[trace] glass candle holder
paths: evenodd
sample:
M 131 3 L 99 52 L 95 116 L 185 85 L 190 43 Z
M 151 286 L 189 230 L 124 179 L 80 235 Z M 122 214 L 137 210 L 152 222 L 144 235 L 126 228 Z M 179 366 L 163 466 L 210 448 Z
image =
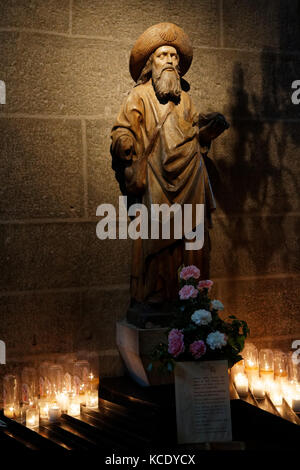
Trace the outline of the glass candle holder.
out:
M 80 415 L 80 400 L 79 396 L 71 396 L 69 400 L 68 408 L 67 413 L 69 415 L 75 417 Z
M 286 354 L 281 351 L 278 350 L 274 351 L 274 376 L 275 380 L 283 381 L 287 379 L 288 375 L 287 358 Z
M 236 389 L 240 397 L 241 396 L 242 397 L 247 396 L 249 387 L 249 383 L 246 374 L 241 373 L 237 373 L 234 381 Z
M 242 352 L 242 355 L 244 360 L 245 368 L 245 372 L 247 375 L 250 385 L 252 381 L 252 380 L 258 377 L 259 375 L 258 355 L 258 351 L 256 347 L 253 343 L 246 343 L 246 344 Z
M 39 370 L 39 392 L 40 398 L 49 398 L 51 395 L 51 384 L 49 376 L 49 371 L 52 364 L 49 362 L 44 362 L 40 365 Z
M 245 373 L 245 367 L 244 360 L 242 360 L 236 363 L 235 363 L 231 369 L 231 374 L 233 381 L 235 377 L 238 373 Z
M 64 384 L 63 382 L 64 388 L 63 386 L 64 390 L 68 393 L 71 393 L 72 391 L 72 376 L 69 372 L 65 372 L 64 375 Z
M 22 372 L 22 401 L 24 404 L 28 404 L 32 401 L 34 400 L 38 393 L 37 384 L 37 377 L 36 370 L 33 368 L 29 367 L 25 367 Z
M 63 368 L 61 365 L 55 364 L 49 367 L 49 376 L 51 384 L 51 395 L 52 399 L 55 399 L 57 393 L 58 393 L 62 392 L 63 388 Z
M 90 365 L 88 361 L 82 360 L 74 362 L 73 375 L 73 387 L 76 394 L 85 395 L 85 394 L 87 390 L 88 382 L 88 378 L 90 369 Z
M 3 379 L 3 400 L 4 414 L 9 418 L 16 419 L 19 415 L 20 410 L 19 403 L 19 387 L 18 380 L 16 376 L 12 374 L 6 374 Z
M 88 391 L 86 394 L 86 407 L 94 409 L 97 409 L 98 407 L 98 391 L 96 390 L 94 391 Z
M 39 427 L 39 410 L 38 408 L 34 408 L 28 407 L 26 411 L 26 427 L 33 429 Z
M 19 403 L 8 403 L 4 405 L 4 414 L 7 418 L 14 419 L 18 419 L 20 416 L 20 407 Z
M 98 391 L 99 385 L 99 378 L 91 372 L 90 372 L 88 376 L 87 383 L 87 390 L 92 391 Z
M 288 375 L 288 379 L 290 383 L 297 383 L 300 378 L 299 376 L 298 378 L 298 367 L 294 360 L 293 361 L 293 356 L 294 352 L 289 352 L 287 356 L 287 363 Z
M 69 402 L 69 394 L 65 391 L 62 392 L 57 394 L 56 396 L 56 400 L 58 405 L 61 409 L 64 412 L 68 410 Z
M 274 377 L 274 360 L 273 351 L 270 349 L 261 349 L 259 353 L 259 365 L 260 377 L 265 381 L 272 381 Z
M 39 401 L 40 419 L 47 419 L 48 421 L 48 416 L 49 408 L 51 405 L 52 404 L 48 401 L 43 399 Z

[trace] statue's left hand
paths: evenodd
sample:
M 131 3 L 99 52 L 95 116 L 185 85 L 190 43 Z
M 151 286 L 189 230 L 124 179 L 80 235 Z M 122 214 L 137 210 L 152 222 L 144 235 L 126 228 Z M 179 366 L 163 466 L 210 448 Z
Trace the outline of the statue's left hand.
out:
M 221 135 L 224 131 L 230 127 L 229 123 L 228 123 L 223 115 L 215 112 L 216 113 L 211 113 L 204 116 L 199 116 L 199 138 L 200 142 L 207 143 Z

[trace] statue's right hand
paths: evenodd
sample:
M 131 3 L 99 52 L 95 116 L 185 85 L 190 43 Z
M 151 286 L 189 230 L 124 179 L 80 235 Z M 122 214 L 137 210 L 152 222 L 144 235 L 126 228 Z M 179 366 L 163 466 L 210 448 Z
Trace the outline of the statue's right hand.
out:
M 117 152 L 120 158 L 124 160 L 131 160 L 134 153 L 134 143 L 132 137 L 124 135 L 118 139 L 117 146 Z

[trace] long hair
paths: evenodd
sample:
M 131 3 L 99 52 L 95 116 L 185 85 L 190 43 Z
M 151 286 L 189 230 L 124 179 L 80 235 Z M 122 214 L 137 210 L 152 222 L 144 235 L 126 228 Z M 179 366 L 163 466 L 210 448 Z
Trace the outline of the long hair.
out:
M 136 86 L 142 84 L 146 83 L 152 76 L 152 60 L 153 54 L 151 54 L 146 63 L 146 64 L 142 70 L 142 71 L 136 84 Z

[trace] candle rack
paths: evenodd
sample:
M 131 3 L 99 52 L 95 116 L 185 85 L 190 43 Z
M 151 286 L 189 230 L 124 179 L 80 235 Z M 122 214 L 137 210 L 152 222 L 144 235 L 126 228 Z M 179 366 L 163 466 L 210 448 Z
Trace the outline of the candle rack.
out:
M 122 453 L 131 451 L 133 455 L 142 450 L 168 448 L 179 450 L 176 443 L 176 421 L 174 391 L 174 385 L 160 386 L 158 390 L 141 388 L 127 377 L 102 379 L 99 394 L 98 410 L 90 409 L 81 403 L 80 416 L 73 417 L 63 413 L 58 423 L 40 421 L 39 428 L 32 430 L 27 428 L 18 421 L 6 417 L 0 412 L 0 419 L 7 427 L 0 427 L 0 439 L 18 448 L 45 449 L 58 449 L 64 452 L 71 450 L 97 450 L 98 454 L 110 455 L 111 451 Z M 298 448 L 300 433 L 299 418 L 284 400 L 280 409 L 276 408 L 268 397 L 258 402 L 250 392 L 240 400 L 231 379 L 230 384 L 231 406 L 233 433 L 233 442 L 220 444 L 198 444 L 197 449 L 242 449 L 253 448 L 263 449 L 268 439 L 267 448 L 277 450 L 279 444 L 281 450 Z

